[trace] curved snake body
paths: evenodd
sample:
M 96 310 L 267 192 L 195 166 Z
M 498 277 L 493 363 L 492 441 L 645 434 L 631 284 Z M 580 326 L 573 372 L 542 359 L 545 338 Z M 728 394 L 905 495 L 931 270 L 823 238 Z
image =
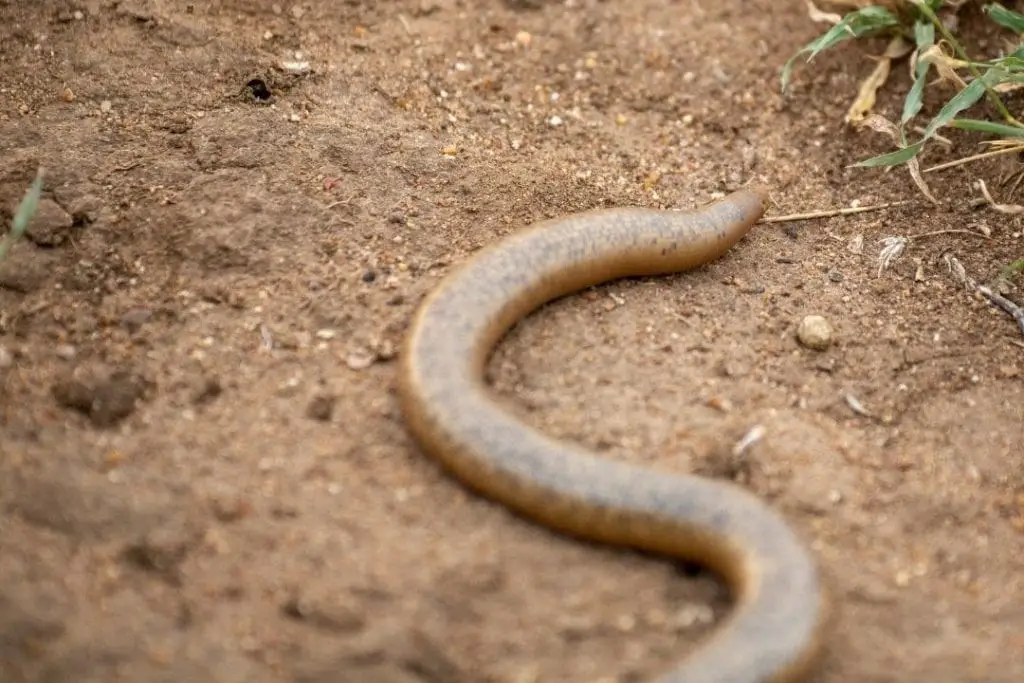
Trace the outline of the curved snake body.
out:
M 578 446 L 550 438 L 511 415 L 490 396 L 484 381 L 485 366 L 496 344 L 516 322 L 546 302 L 593 285 L 628 276 L 648 276 L 688 270 L 718 258 L 742 238 L 763 214 L 768 196 L 760 190 L 742 190 L 702 209 L 685 212 L 633 209 L 599 210 L 546 221 L 485 249 L 447 277 L 424 299 L 413 321 L 402 353 L 399 383 L 401 405 L 409 430 L 422 449 L 466 486 L 551 529 L 588 540 L 637 548 L 699 563 L 722 576 L 733 591 L 736 604 L 726 622 L 691 655 L 660 679 L 658 683 L 792 683 L 806 675 L 820 649 L 826 606 L 817 565 L 797 536 L 769 506 L 739 487 L 721 481 L 664 473 L 602 458 Z

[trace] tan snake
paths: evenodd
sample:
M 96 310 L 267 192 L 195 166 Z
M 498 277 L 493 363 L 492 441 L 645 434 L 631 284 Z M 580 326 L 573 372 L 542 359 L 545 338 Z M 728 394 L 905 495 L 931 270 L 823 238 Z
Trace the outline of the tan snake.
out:
M 695 652 L 660 679 L 658 683 L 793 683 L 808 674 L 821 650 L 828 610 L 818 566 L 800 539 L 768 505 L 737 486 L 722 481 L 664 473 L 601 458 L 578 446 L 548 437 L 506 412 L 488 392 L 484 379 L 485 366 L 496 344 L 515 323 L 548 301 L 617 278 L 663 274 L 691 269 L 718 258 L 739 241 L 762 216 L 768 199 L 765 191 L 747 188 L 699 210 L 684 212 L 633 208 L 593 211 L 545 221 L 483 250 L 444 279 L 421 303 L 403 348 L 399 381 L 401 405 L 409 430 L 422 449 L 468 487 L 547 527 L 576 537 L 655 552 L 698 563 L 721 575 L 733 591 L 736 603 L 728 619 Z

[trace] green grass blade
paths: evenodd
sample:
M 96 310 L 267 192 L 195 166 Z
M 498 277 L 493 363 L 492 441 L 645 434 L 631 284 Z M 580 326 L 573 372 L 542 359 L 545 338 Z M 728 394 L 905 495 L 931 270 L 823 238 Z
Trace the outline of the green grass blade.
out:
M 901 115 L 901 126 L 906 124 L 918 114 L 923 106 L 923 94 L 927 75 L 932 65 L 928 62 L 919 61 L 916 65 L 913 84 L 904 102 L 903 111 Z M 934 25 L 927 21 L 920 20 L 915 23 L 914 33 L 918 56 L 933 45 L 935 32 Z
M 782 92 L 786 91 L 790 82 L 792 69 L 796 59 L 807 53 L 808 62 L 821 52 L 847 40 L 864 36 L 898 26 L 900 21 L 892 12 L 883 7 L 871 6 L 850 13 L 825 33 L 804 46 L 786 62 L 783 68 L 781 78 Z
M 975 79 L 948 101 L 931 121 L 922 136 L 925 139 L 932 137 L 939 129 L 949 124 L 958 114 L 974 105 L 985 95 L 987 86 L 989 81 L 997 80 L 1001 72 L 997 69 L 991 69 L 980 78 Z
M 0 262 L 4 259 L 15 242 L 23 236 L 33 215 L 35 214 L 43 185 L 43 170 L 39 169 L 33 182 L 25 196 L 19 204 L 15 214 L 10 232 L 7 236 L 0 240 Z
M 1018 34 L 1024 34 L 1024 15 L 1008 9 L 997 3 L 991 3 L 983 6 L 983 11 L 996 23 Z
M 895 166 L 906 162 L 913 158 L 920 152 L 924 145 L 925 141 L 923 140 L 897 151 L 874 157 L 854 164 L 851 166 L 865 168 L 891 166 Z
M 985 64 L 985 66 L 997 66 L 1013 73 L 1024 71 L 1024 44 L 1009 55 L 1005 56 L 994 62 Z
M 1024 128 L 1010 125 L 983 120 L 969 119 L 955 119 L 948 124 L 954 128 L 979 132 L 988 133 L 1001 137 L 1018 138 L 1024 138 Z
M 1001 274 L 1005 277 L 1009 278 L 1019 273 L 1024 272 L 1024 258 L 1018 259 L 1008 264 L 1003 270 Z

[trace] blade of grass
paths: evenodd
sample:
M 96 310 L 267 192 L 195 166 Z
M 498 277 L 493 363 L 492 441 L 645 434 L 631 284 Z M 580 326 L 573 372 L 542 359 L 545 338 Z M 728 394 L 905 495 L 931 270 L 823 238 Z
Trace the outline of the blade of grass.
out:
M 923 105 L 923 93 L 926 82 L 926 77 L 931 67 L 931 63 L 927 61 L 918 61 L 915 67 L 914 82 L 905 100 L 900 125 L 904 125 L 920 112 Z M 934 44 L 934 26 L 929 22 L 919 20 L 915 24 L 914 35 L 918 56 Z
M 968 119 L 954 119 L 949 123 L 950 127 L 966 130 L 988 133 L 995 135 L 1014 138 L 1024 138 L 1024 128 L 984 120 Z
M 969 62 L 969 58 L 966 51 L 944 23 L 940 20 L 930 2 L 922 0 L 910 0 L 920 12 L 928 18 L 952 47 L 959 58 Z M 976 81 L 982 81 L 985 91 L 993 105 L 998 110 L 1005 121 L 1012 125 L 1021 125 L 1010 112 L 994 90 L 986 83 L 977 67 L 968 62 L 968 67 Z
M 37 207 L 43 184 L 43 169 L 40 168 L 31 186 L 17 208 L 9 234 L 0 240 L 0 263 L 4 260 L 13 244 L 23 236 Z
M 853 167 L 867 168 L 885 166 L 895 166 L 907 162 L 918 154 L 924 146 L 924 139 L 912 145 L 905 147 L 893 152 L 871 158 L 851 165 Z
M 990 82 L 999 80 L 1000 76 L 1006 73 L 994 68 L 989 70 L 979 78 L 975 79 L 953 97 L 941 108 L 939 112 L 929 123 L 922 136 L 924 140 L 933 136 L 937 130 L 947 125 L 961 112 L 977 103 L 986 93 Z
M 808 54 L 807 61 L 810 62 L 819 53 L 844 41 L 878 32 L 899 26 L 899 21 L 895 14 L 883 7 L 869 6 L 848 14 L 825 33 L 804 46 L 785 63 L 781 76 L 782 93 L 786 93 L 789 84 L 794 63 L 801 55 Z
M 983 6 L 983 12 L 989 15 L 994 22 L 1018 34 L 1024 34 L 1024 15 L 1008 9 L 998 3 L 991 3 Z

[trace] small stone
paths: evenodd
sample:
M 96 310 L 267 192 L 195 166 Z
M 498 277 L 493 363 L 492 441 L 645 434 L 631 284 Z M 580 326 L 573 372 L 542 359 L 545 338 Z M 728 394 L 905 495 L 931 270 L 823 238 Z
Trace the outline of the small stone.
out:
M 4 346 L 0 345 L 0 369 L 5 369 L 11 367 L 14 362 L 13 354 Z
M 94 195 L 88 194 L 84 194 L 70 200 L 67 204 L 62 202 L 76 223 L 94 223 L 99 217 L 103 205 L 101 199 Z
M 709 605 L 692 604 L 684 607 L 675 614 L 672 620 L 672 625 L 679 631 L 686 630 L 698 625 L 703 625 L 712 623 L 715 617 L 713 609 Z
M 1002 377 L 1008 379 L 1013 379 L 1019 377 L 1021 373 L 1017 366 L 1010 364 L 1004 364 L 999 367 L 999 372 Z
M 294 75 L 305 75 L 311 72 L 311 68 L 309 62 L 305 61 L 285 61 L 280 64 L 283 70 Z
M 348 604 L 334 592 L 309 590 L 303 594 L 293 596 L 282 605 L 282 612 L 287 616 L 324 631 L 339 633 L 351 633 L 361 631 L 366 625 L 366 619 L 355 606 Z
M 353 352 L 348 355 L 345 360 L 348 367 L 353 370 L 364 370 L 373 365 L 376 360 L 376 355 L 371 353 L 363 352 Z
M 37 245 L 51 247 L 58 246 L 64 243 L 68 238 L 74 222 L 72 216 L 65 211 L 61 206 L 51 199 L 43 199 L 38 202 L 37 210 L 32 218 L 26 231 L 26 236 L 29 240 Z
M 100 104 L 100 108 L 101 112 L 105 113 L 109 113 L 112 109 L 112 102 L 109 100 L 103 100 Z
M 213 513 L 217 520 L 226 523 L 234 522 L 249 516 L 252 512 L 252 506 L 248 500 L 236 494 L 223 494 L 225 495 L 214 496 L 211 501 L 211 506 Z
M 296 393 L 302 382 L 300 375 L 293 375 L 279 385 L 277 395 L 286 397 L 288 396 L 292 396 Z
M 58 357 L 64 360 L 69 361 L 73 359 L 76 356 L 77 352 L 76 348 L 72 345 L 68 344 L 61 344 L 56 347 L 55 352 Z
M 144 308 L 136 308 L 130 310 L 123 314 L 120 320 L 121 326 L 133 333 L 141 328 L 152 316 L 152 311 Z
M 397 357 L 398 353 L 398 345 L 394 342 L 388 339 L 383 339 L 376 343 L 374 348 L 376 361 L 390 361 Z
M 824 317 L 817 315 L 808 315 L 801 322 L 797 331 L 798 341 L 804 346 L 811 349 L 821 351 L 826 350 L 833 343 L 833 329 Z
M 122 553 L 124 558 L 141 569 L 173 576 L 198 540 L 194 531 L 187 524 L 172 523 L 153 530 L 140 539 L 127 545 Z

